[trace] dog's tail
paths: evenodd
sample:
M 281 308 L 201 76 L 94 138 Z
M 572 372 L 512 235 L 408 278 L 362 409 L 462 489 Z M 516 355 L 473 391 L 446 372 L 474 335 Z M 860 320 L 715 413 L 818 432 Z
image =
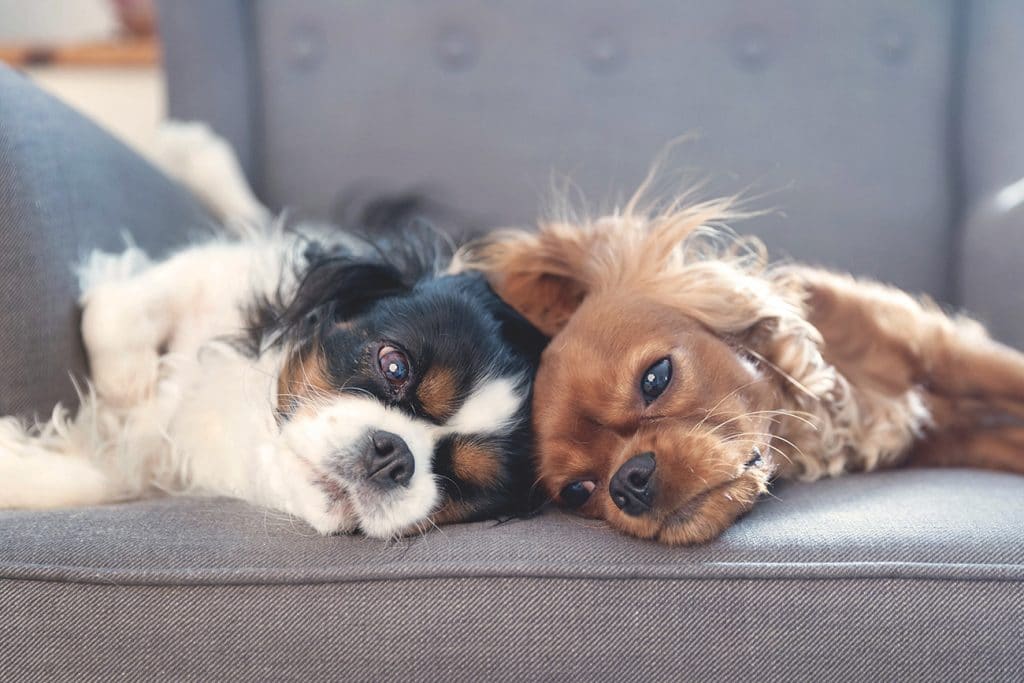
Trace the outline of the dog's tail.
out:
M 167 175 L 185 186 L 211 211 L 229 233 L 241 237 L 259 237 L 278 229 L 278 223 L 269 210 L 256 197 L 246 178 L 241 165 L 230 144 L 202 122 L 166 121 L 159 130 L 152 161 Z
M 170 489 L 176 485 L 177 463 L 170 458 L 173 450 L 162 431 L 153 428 L 153 420 L 158 418 L 155 405 L 134 411 L 117 410 L 98 400 L 91 386 L 82 389 L 76 384 L 80 406 L 74 413 L 60 405 L 56 406 L 48 419 L 31 421 L 15 417 L 0 417 L 0 509 L 43 509 L 103 504 L 137 498 L 156 485 L 154 477 L 162 477 Z
M 89 505 L 111 502 L 122 497 L 119 487 L 94 457 L 95 436 L 90 434 L 84 418 L 89 411 L 84 407 L 76 419 L 59 405 L 47 422 L 31 424 L 14 417 L 0 418 L 0 509 L 43 509 Z

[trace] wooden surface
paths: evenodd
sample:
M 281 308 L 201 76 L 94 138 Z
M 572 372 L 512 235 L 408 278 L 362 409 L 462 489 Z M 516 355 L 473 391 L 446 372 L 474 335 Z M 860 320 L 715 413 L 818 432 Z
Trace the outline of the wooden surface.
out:
M 0 61 L 19 68 L 31 66 L 53 65 L 64 66 L 149 66 L 157 64 L 160 58 L 160 52 L 157 40 L 153 38 L 123 39 L 91 43 L 64 45 L 0 45 Z

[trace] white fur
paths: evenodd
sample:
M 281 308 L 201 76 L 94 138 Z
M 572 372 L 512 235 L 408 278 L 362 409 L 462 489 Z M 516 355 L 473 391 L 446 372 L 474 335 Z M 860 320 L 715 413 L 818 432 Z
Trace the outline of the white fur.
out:
M 92 387 L 74 418 L 58 407 L 49 422 L 29 426 L 12 417 L 0 419 L 0 508 L 51 508 L 135 499 L 159 492 L 227 495 L 299 516 L 323 534 L 361 527 L 369 536 L 388 537 L 422 524 L 438 504 L 440 495 L 430 467 L 436 441 L 449 432 L 500 432 L 526 399 L 515 381 L 495 378 L 479 386 L 451 422 L 443 428 L 408 416 L 369 397 L 347 396 L 321 399 L 310 409 L 300 411 L 281 427 L 275 420 L 277 375 L 284 360 L 279 352 L 266 351 L 256 361 L 221 339 L 242 329 L 244 304 L 255 295 L 293 288 L 290 263 L 297 238 L 283 234 L 249 204 L 254 201 L 226 144 L 200 129 L 177 127 L 169 135 L 180 142 L 167 157 L 166 170 L 203 194 L 209 204 L 248 221 L 236 240 L 217 239 L 190 247 L 154 265 L 133 245 L 119 255 L 93 253 L 79 269 L 83 307 L 82 330 L 92 370 Z M 367 486 L 347 468 L 373 429 L 390 431 L 405 440 L 416 462 L 409 487 L 385 493 Z
M 183 184 L 205 204 L 222 222 L 227 228 L 243 236 L 259 234 L 260 228 L 271 220 L 271 214 L 254 195 L 246 180 L 240 164 L 230 145 L 202 123 L 170 121 L 164 123 L 158 131 L 155 162 L 167 175 Z
M 476 387 L 457 412 L 446 424 L 446 429 L 451 432 L 468 434 L 479 433 L 504 433 L 525 399 L 521 389 L 522 379 L 518 382 L 511 378 L 487 379 Z

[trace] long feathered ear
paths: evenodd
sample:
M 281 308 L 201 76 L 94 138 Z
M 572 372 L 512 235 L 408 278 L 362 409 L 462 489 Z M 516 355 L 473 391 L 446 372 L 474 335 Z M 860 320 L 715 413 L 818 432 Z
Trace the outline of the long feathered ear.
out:
M 548 224 L 537 234 L 521 230 L 499 230 L 465 247 L 459 256 L 464 267 L 484 271 L 497 294 L 544 334 L 552 336 L 561 330 L 590 290 L 589 265 L 592 256 L 591 243 L 594 234 L 575 226 Z

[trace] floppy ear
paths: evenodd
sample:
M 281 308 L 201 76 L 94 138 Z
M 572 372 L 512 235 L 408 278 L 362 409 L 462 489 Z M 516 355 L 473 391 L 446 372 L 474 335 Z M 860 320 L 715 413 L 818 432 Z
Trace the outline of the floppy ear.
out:
M 502 335 L 505 340 L 534 366 L 539 363 L 541 355 L 550 338 L 506 302 L 495 296 L 494 304 L 491 309 L 501 328 Z
M 466 247 L 463 253 L 466 266 L 484 272 L 497 294 L 544 334 L 551 337 L 561 330 L 589 292 L 588 265 L 591 258 L 587 246 L 588 233 L 574 226 L 548 224 L 538 234 L 514 229 L 497 231 Z

